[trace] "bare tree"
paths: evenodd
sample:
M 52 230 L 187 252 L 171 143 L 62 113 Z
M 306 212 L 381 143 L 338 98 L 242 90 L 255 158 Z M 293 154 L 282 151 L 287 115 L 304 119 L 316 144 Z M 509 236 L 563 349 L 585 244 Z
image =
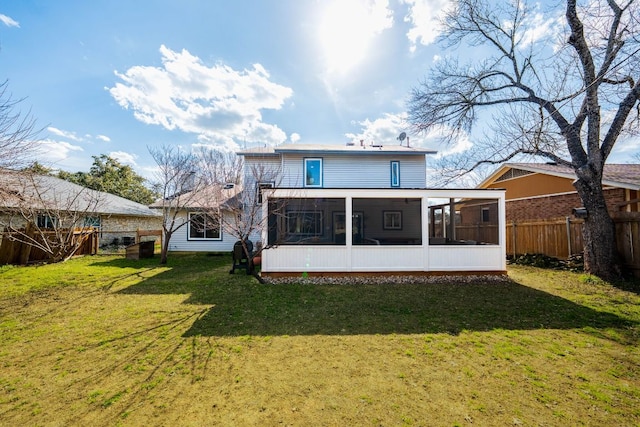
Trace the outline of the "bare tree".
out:
M 29 252 L 34 249 L 44 252 L 47 256 L 49 262 L 62 262 L 72 257 L 83 243 L 81 236 L 93 230 L 93 224 L 102 201 L 100 193 L 54 177 L 32 174 L 24 171 L 18 172 L 3 170 L 0 174 L 0 198 L 2 202 L 0 206 L 0 226 L 4 230 L 3 238 L 26 245 L 28 249 L 23 255 L 22 263 L 26 263 Z
M 199 170 L 201 166 L 198 156 L 175 147 L 165 146 L 147 148 L 158 167 L 154 184 L 154 190 L 160 194 L 161 198 L 150 207 L 161 209 L 163 217 L 162 225 L 163 229 L 163 242 L 161 250 L 161 264 L 167 264 L 169 246 L 171 238 L 175 232 L 189 223 L 189 218 L 186 211 L 195 204 L 199 203 L 197 199 L 204 196 L 200 191 L 204 188 L 205 181 Z
M 471 48 L 478 52 L 490 52 L 478 63 L 461 63 L 455 57 L 437 61 L 426 79 L 412 92 L 409 107 L 410 122 L 420 131 L 440 127 L 448 128 L 450 139 L 472 129 L 481 113 L 494 112 L 495 125 L 487 131 L 487 137 L 466 155 L 466 165 L 452 168 L 466 172 L 485 164 L 494 164 L 525 156 L 541 157 L 572 168 L 577 177 L 574 185 L 588 213 L 584 226 L 585 270 L 608 280 L 619 275 L 614 224 L 606 206 L 602 185 L 603 167 L 619 137 L 638 134 L 640 115 L 640 29 L 638 3 L 631 0 L 595 0 L 578 7 L 576 0 L 566 0 L 563 18 L 558 12 L 550 28 L 563 28 L 557 39 L 541 38 L 542 11 L 532 7 L 524 0 L 494 3 L 483 0 L 459 0 L 444 21 L 445 31 L 442 40 L 447 48 Z
M 39 131 L 35 127 L 35 120 L 29 112 L 25 114 L 18 110 L 19 105 L 25 99 L 13 99 L 11 94 L 8 91 L 8 81 L 0 82 L 0 168 L 5 168 L 18 169 L 27 165 L 32 159 L 36 145 L 35 139 Z
M 242 244 L 243 251 L 248 260 L 249 266 L 248 271 L 262 282 L 261 277 L 256 273 L 253 263 L 253 257 L 260 256 L 261 252 L 271 246 L 265 242 L 259 241 L 262 231 L 269 227 L 269 217 L 263 213 L 263 201 L 264 191 L 277 187 L 281 178 L 280 167 L 267 163 L 254 162 L 244 163 L 238 156 L 219 152 L 210 152 L 208 159 L 215 159 L 207 164 L 207 169 L 211 170 L 205 173 L 213 182 L 217 181 L 217 185 L 209 188 L 215 188 L 214 197 L 210 199 L 209 208 L 212 215 L 217 215 L 225 233 L 232 236 Z M 273 208 L 270 215 L 274 215 Z M 278 210 L 283 210 L 280 205 Z
M 243 165 L 242 158 L 231 151 L 224 151 L 217 149 L 213 149 L 206 147 L 202 147 L 196 154 L 201 165 L 201 169 L 205 182 L 209 184 L 231 184 L 238 185 L 242 183 Z

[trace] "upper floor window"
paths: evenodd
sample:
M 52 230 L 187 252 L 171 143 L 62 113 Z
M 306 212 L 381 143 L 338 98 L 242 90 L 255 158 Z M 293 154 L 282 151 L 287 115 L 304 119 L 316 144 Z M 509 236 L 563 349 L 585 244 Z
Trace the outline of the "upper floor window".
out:
M 256 204 L 261 204 L 263 200 L 263 189 L 271 189 L 275 187 L 275 183 L 273 182 L 258 182 L 256 185 Z
M 206 240 L 221 240 L 221 232 L 220 219 L 218 215 L 214 215 L 203 213 L 189 213 L 188 240 L 195 240 L 199 239 Z
M 391 187 L 399 187 L 400 185 L 400 162 L 398 161 L 391 161 L 390 164 L 390 179 Z
M 322 158 L 304 158 L 304 187 L 322 187 L 323 185 L 322 181 L 323 177 L 323 163 Z

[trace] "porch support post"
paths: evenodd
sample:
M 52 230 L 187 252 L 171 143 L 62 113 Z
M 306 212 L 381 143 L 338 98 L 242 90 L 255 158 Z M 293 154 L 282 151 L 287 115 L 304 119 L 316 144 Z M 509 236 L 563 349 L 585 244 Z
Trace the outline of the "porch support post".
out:
M 455 199 L 450 197 L 449 202 L 449 222 L 448 226 L 447 235 L 452 241 L 457 240 L 455 222 Z M 443 224 L 445 221 L 445 216 L 443 211 Z
M 499 241 L 499 245 L 501 249 L 501 258 L 502 262 L 501 269 L 506 272 L 506 205 L 505 194 L 503 191 L 498 198 L 499 207 L 498 205 L 498 223 Z
M 430 217 L 428 205 L 428 199 L 427 195 L 423 195 L 421 199 L 421 223 L 422 235 L 423 257 L 423 271 L 429 271 L 429 239 L 430 221 Z
M 352 196 L 345 196 L 345 240 L 347 256 L 346 263 L 347 271 L 352 271 L 352 257 L 353 235 L 353 215 Z

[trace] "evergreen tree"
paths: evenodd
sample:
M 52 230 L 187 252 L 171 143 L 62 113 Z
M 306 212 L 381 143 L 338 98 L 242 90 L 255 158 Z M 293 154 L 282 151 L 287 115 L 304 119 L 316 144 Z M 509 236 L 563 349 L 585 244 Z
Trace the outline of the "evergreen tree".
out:
M 121 164 L 120 162 L 104 154 L 97 156 L 92 156 L 94 161 L 88 173 L 84 172 L 69 173 L 63 171 L 59 172 L 58 177 L 83 186 L 88 188 L 113 194 L 146 205 L 150 204 L 158 197 L 157 193 L 150 189 L 146 185 L 146 179 L 136 173 L 130 166 Z

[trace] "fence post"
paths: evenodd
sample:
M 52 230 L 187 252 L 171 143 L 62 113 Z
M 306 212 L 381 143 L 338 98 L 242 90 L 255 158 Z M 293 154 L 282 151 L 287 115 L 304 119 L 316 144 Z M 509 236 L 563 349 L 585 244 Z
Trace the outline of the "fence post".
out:
M 24 243 L 25 242 L 20 242 L 18 246 L 19 250 L 19 256 L 18 261 L 20 265 L 24 265 L 28 264 L 31 255 L 32 245 Z M 34 241 L 35 237 L 35 232 L 34 227 L 32 222 L 27 222 L 25 229 L 25 234 L 28 238 L 24 240 Z
M 567 244 L 568 242 L 568 258 L 571 257 L 572 253 L 572 249 L 571 230 L 571 219 L 568 215 L 566 218 Z
M 517 239 L 516 224 L 515 220 L 513 221 L 512 222 L 512 237 L 513 255 L 514 260 L 516 257 L 516 245 Z

